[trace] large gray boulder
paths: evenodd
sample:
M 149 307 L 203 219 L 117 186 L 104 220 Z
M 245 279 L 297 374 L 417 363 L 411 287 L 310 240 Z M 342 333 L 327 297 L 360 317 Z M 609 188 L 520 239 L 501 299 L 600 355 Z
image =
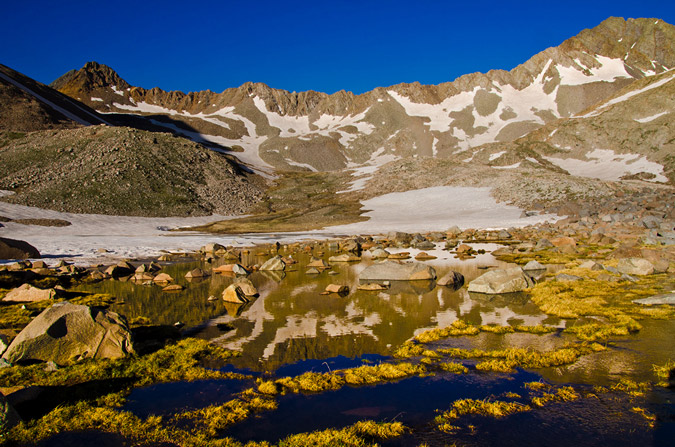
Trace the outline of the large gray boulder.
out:
M 526 275 L 520 267 L 512 267 L 514 268 L 498 269 L 489 271 L 472 281 L 467 288 L 469 292 L 489 294 L 503 294 L 508 293 L 521 292 L 533 285 L 532 279 Z
M 415 280 L 428 280 L 436 278 L 436 273 L 433 268 L 425 264 L 416 262 L 403 264 L 386 260 L 385 262 L 374 264 L 368 267 L 361 272 L 359 279 L 363 281 L 384 280 L 408 281 Z
M 41 256 L 38 250 L 28 243 L 24 241 L 0 237 L 0 259 L 19 259 L 40 258 Z
M 632 301 L 633 303 L 650 306 L 653 305 L 671 305 L 675 306 L 675 293 L 666 293 L 668 294 L 655 295 L 647 298 L 637 299 Z
M 531 260 L 523 267 L 521 268 L 525 271 L 533 271 L 546 270 L 546 267 L 542 264 L 535 260 Z
M 124 318 L 113 312 L 70 303 L 65 301 L 47 308 L 25 327 L 12 342 L 2 357 L 10 363 L 25 361 L 52 361 L 58 364 L 64 364 L 72 360 L 88 358 L 117 358 L 122 357 L 133 351 L 130 331 Z
M 632 275 L 649 275 L 654 273 L 654 265 L 649 261 L 645 259 L 639 258 L 623 258 L 625 259 L 620 259 L 617 266 L 617 270 L 621 273 Z
M 4 302 L 35 302 L 53 299 L 56 297 L 57 293 L 55 289 L 41 289 L 26 283 L 10 291 L 2 300 Z

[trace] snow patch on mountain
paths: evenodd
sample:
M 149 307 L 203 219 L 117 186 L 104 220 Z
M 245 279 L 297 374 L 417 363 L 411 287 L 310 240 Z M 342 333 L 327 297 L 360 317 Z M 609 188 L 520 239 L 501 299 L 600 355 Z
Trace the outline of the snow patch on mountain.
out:
M 633 78 L 626 70 L 624 61 L 620 59 L 614 59 L 600 55 L 595 55 L 594 58 L 600 65 L 600 67 L 589 67 L 585 65 L 578 59 L 574 59 L 576 66 L 568 67 L 560 65 L 556 65 L 556 69 L 560 76 L 560 84 L 572 86 L 602 81 L 609 82 L 613 82 L 618 78 Z
M 645 123 L 653 121 L 659 118 L 660 117 L 670 113 L 670 111 L 667 111 L 643 118 L 638 119 L 634 119 L 634 121 L 644 124 Z
M 616 181 L 625 175 L 636 174 L 640 172 L 650 173 L 655 175 L 653 181 L 666 182 L 669 180 L 663 175 L 663 166 L 657 163 L 649 161 L 647 158 L 638 154 L 617 154 L 611 150 L 603 149 L 597 149 L 586 154 L 587 161 L 573 158 L 560 158 L 544 156 L 545 159 L 567 171 L 572 175 L 583 177 L 594 178 L 610 181 Z
M 280 137 L 292 137 L 297 136 L 300 134 L 306 134 L 310 133 L 309 120 L 307 116 L 296 116 L 282 115 L 269 111 L 266 107 L 264 100 L 257 96 L 253 98 L 254 104 L 259 111 L 265 115 L 270 125 L 281 130 Z
M 384 154 L 385 149 L 382 147 L 373 153 L 368 161 L 362 165 L 355 165 L 351 164 L 347 166 L 351 171 L 352 176 L 357 177 L 354 181 L 350 182 L 349 186 L 346 190 L 338 191 L 338 194 L 362 190 L 364 189 L 367 183 L 379 169 L 382 166 L 386 164 L 400 159 L 401 158 L 393 154 Z

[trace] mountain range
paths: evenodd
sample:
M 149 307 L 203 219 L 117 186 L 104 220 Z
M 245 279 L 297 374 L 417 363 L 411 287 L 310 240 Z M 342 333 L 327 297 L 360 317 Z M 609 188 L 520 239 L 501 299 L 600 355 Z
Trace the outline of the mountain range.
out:
M 267 201 L 257 212 L 275 212 L 291 205 L 275 203 L 275 192 L 291 190 L 301 175 L 326 184 L 328 193 L 342 193 L 339 200 L 354 202 L 387 192 L 448 184 L 492 186 L 500 199 L 520 204 L 570 199 L 570 187 L 577 199 L 592 193 L 609 194 L 605 182 L 622 180 L 670 185 L 675 181 L 675 140 L 673 128 L 675 105 L 675 27 L 661 20 L 609 18 L 595 27 L 539 53 L 510 71 L 498 70 L 464 75 L 454 81 L 437 85 L 405 84 L 377 88 L 358 96 L 344 90 L 331 95 L 318 92 L 290 92 L 251 82 L 219 93 L 208 91 L 186 93 L 131 86 L 111 68 L 93 61 L 60 77 L 47 88 L 5 67 L 0 73 L 0 101 L 10 104 L 26 103 L 25 112 L 7 112 L 0 115 L 2 129 L 38 130 L 29 126 L 56 128 L 92 124 L 127 126 L 153 132 L 170 132 L 227 155 L 248 180 L 260 176 L 268 180 Z M 60 118 L 49 104 L 47 91 L 69 106 Z M 32 95 L 24 90 L 8 96 L 13 84 L 29 85 Z M 41 116 L 30 125 L 18 126 L 30 114 Z M 549 192 L 536 194 L 537 184 Z

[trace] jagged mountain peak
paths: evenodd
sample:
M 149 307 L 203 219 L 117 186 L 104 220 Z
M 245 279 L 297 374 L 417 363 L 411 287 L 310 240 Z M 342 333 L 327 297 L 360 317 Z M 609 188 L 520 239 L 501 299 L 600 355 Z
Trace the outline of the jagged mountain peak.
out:
M 91 92 L 103 88 L 110 88 L 116 91 L 120 91 L 128 89 L 132 86 L 123 79 L 109 66 L 93 61 L 86 63 L 80 70 L 68 72 L 50 84 L 51 87 L 67 94 L 79 92 Z
M 417 82 L 381 87 L 359 95 L 344 91 L 328 94 L 314 91 L 292 92 L 273 88 L 261 82 L 248 82 L 221 92 L 165 92 L 159 89 L 104 87 L 91 91 L 81 90 L 74 95 L 98 110 L 146 115 L 165 114 L 188 125 L 191 133 L 182 132 L 173 122 L 159 123 L 172 130 L 202 140 L 244 150 L 236 156 L 261 168 L 331 170 L 367 163 L 378 164 L 390 159 L 416 156 L 453 159 L 464 156 L 464 152 L 488 143 L 513 141 L 543 126 L 578 114 L 611 97 L 637 80 L 657 75 L 675 67 L 675 27 L 658 19 L 627 19 L 611 17 L 592 29 L 585 30 L 556 47 L 547 48 L 511 70 L 491 70 L 486 73 L 471 73 L 438 85 L 423 85 Z

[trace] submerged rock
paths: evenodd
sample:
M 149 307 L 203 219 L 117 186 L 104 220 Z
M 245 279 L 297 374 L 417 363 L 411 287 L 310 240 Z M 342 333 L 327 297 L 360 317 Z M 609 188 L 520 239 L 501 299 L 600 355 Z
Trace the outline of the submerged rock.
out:
M 366 291 L 376 291 L 387 290 L 388 288 L 386 285 L 377 283 L 365 283 L 367 284 L 362 284 L 357 286 L 358 291 L 359 290 Z
M 402 264 L 396 262 L 386 261 L 381 263 L 371 265 L 361 272 L 359 279 L 363 281 L 384 280 L 409 281 L 414 280 L 428 280 L 437 278 L 435 270 L 431 267 L 422 263 L 415 262 Z
M 325 292 L 331 293 L 344 294 L 346 294 L 345 295 L 349 293 L 349 287 L 345 285 L 330 284 L 325 288 Z
M 133 351 L 130 331 L 124 318 L 118 314 L 113 312 L 70 303 L 66 301 L 54 305 L 45 310 L 26 326 L 12 342 L 2 357 L 11 363 L 26 361 L 52 361 L 59 365 L 74 360 L 89 358 L 117 358 L 122 357 Z
M 351 254 L 346 253 L 341 255 L 333 256 L 329 257 L 329 262 L 357 262 L 361 260 L 362 259 L 358 256 Z
M 513 267 L 515 268 L 498 269 L 487 272 L 474 280 L 469 284 L 468 291 L 471 292 L 489 294 L 503 294 L 523 291 L 533 285 L 533 281 L 523 271 L 520 267 Z
M 662 294 L 640 299 L 633 300 L 632 302 L 638 304 L 651 306 L 652 305 L 675 305 L 675 293 L 671 293 L 667 294 Z

